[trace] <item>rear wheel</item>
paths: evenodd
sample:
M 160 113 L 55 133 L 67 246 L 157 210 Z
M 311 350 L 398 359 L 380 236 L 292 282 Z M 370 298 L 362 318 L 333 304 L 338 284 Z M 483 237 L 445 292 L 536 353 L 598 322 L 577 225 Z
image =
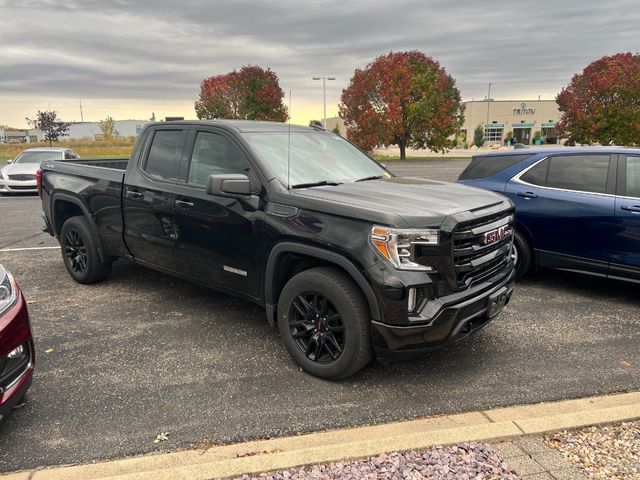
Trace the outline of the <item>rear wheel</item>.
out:
M 514 258 L 517 278 L 521 278 L 528 273 L 531 268 L 533 256 L 531 248 L 528 241 L 521 233 L 516 231 L 514 238 L 514 250 L 515 260 Z
M 103 262 L 100 257 L 96 240 L 93 235 L 85 217 L 77 216 L 67 219 L 62 228 L 60 235 L 60 243 L 64 262 L 67 269 L 72 278 L 80 283 L 87 284 L 98 282 L 102 280 L 108 276 L 112 266 L 111 262 Z
M 278 302 L 278 327 L 285 346 L 296 362 L 307 372 L 318 377 L 334 380 L 346 378 L 364 367 L 371 359 L 369 332 L 370 319 L 367 305 L 361 291 L 347 275 L 336 269 L 329 267 L 318 267 L 298 273 L 285 285 Z

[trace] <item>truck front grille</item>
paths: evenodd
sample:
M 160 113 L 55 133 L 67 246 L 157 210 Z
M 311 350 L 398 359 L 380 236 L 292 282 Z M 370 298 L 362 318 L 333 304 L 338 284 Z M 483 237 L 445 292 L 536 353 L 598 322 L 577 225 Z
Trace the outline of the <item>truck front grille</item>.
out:
M 514 213 L 511 209 L 494 215 L 482 217 L 458 224 L 453 233 L 453 256 L 454 266 L 458 288 L 463 289 L 498 272 L 509 264 L 512 246 Z

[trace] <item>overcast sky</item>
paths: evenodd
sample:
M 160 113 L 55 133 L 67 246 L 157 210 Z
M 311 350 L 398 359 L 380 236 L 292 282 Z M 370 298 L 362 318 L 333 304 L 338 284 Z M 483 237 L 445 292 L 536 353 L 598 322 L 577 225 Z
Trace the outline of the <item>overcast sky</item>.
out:
M 24 116 L 32 116 L 37 109 L 56 109 L 66 121 L 80 121 L 79 100 L 83 103 L 85 120 L 97 120 L 110 115 L 117 119 L 174 116 L 195 117 L 193 106 L 202 78 L 251 64 L 272 68 L 278 75 L 284 91 L 292 90 L 292 119 L 299 124 L 322 116 L 322 86 L 310 78 L 315 75 L 336 76 L 336 81 L 326 83 L 328 116 L 336 115 L 340 94 L 357 67 L 362 67 L 381 54 L 394 50 L 420 50 L 438 60 L 455 78 L 465 100 L 484 98 L 490 81 L 493 99 L 552 99 L 574 74 L 602 55 L 640 50 L 640 4 L 633 0 L 440 1 L 410 0 L 366 1 L 274 0 L 270 1 L 82 0 L 0 0 L 0 124 L 25 127 Z

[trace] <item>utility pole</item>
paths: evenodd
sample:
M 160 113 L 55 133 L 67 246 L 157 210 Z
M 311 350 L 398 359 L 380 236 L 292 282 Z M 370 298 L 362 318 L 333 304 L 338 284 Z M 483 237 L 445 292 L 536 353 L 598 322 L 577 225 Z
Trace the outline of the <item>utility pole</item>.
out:
M 323 104 L 324 108 L 323 119 L 323 128 L 327 129 L 326 128 L 326 82 L 327 80 L 331 81 L 336 79 L 335 77 L 321 76 L 315 76 L 311 78 L 313 79 L 311 80 L 322 80 L 323 86 Z
M 81 119 L 81 122 L 84 122 L 83 118 L 83 114 L 82 103 L 80 99 L 79 103 Z

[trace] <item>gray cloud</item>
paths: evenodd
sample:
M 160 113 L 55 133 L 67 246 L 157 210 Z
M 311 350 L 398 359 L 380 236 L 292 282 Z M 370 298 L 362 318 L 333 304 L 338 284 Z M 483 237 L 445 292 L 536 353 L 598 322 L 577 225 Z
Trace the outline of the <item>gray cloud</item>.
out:
M 159 0 L 115 1 L 44 0 L 0 1 L 0 108 L 3 99 L 32 95 L 68 98 L 102 98 L 156 100 L 192 100 L 197 94 L 199 83 L 205 76 L 225 72 L 249 63 L 270 67 L 296 96 L 316 101 L 321 94 L 319 86 L 309 79 L 314 74 L 336 75 L 339 80 L 329 85 L 330 100 L 335 103 L 356 67 L 362 67 L 378 55 L 392 50 L 419 49 L 437 59 L 455 78 L 465 98 L 483 98 L 488 81 L 493 82 L 496 99 L 558 91 L 578 71 L 597 57 L 622 51 L 636 51 L 640 45 L 640 11 L 635 0 L 611 0 L 606 2 L 562 1 L 430 1 L 398 0 L 393 2 L 347 1 L 240 0 L 223 2 Z

